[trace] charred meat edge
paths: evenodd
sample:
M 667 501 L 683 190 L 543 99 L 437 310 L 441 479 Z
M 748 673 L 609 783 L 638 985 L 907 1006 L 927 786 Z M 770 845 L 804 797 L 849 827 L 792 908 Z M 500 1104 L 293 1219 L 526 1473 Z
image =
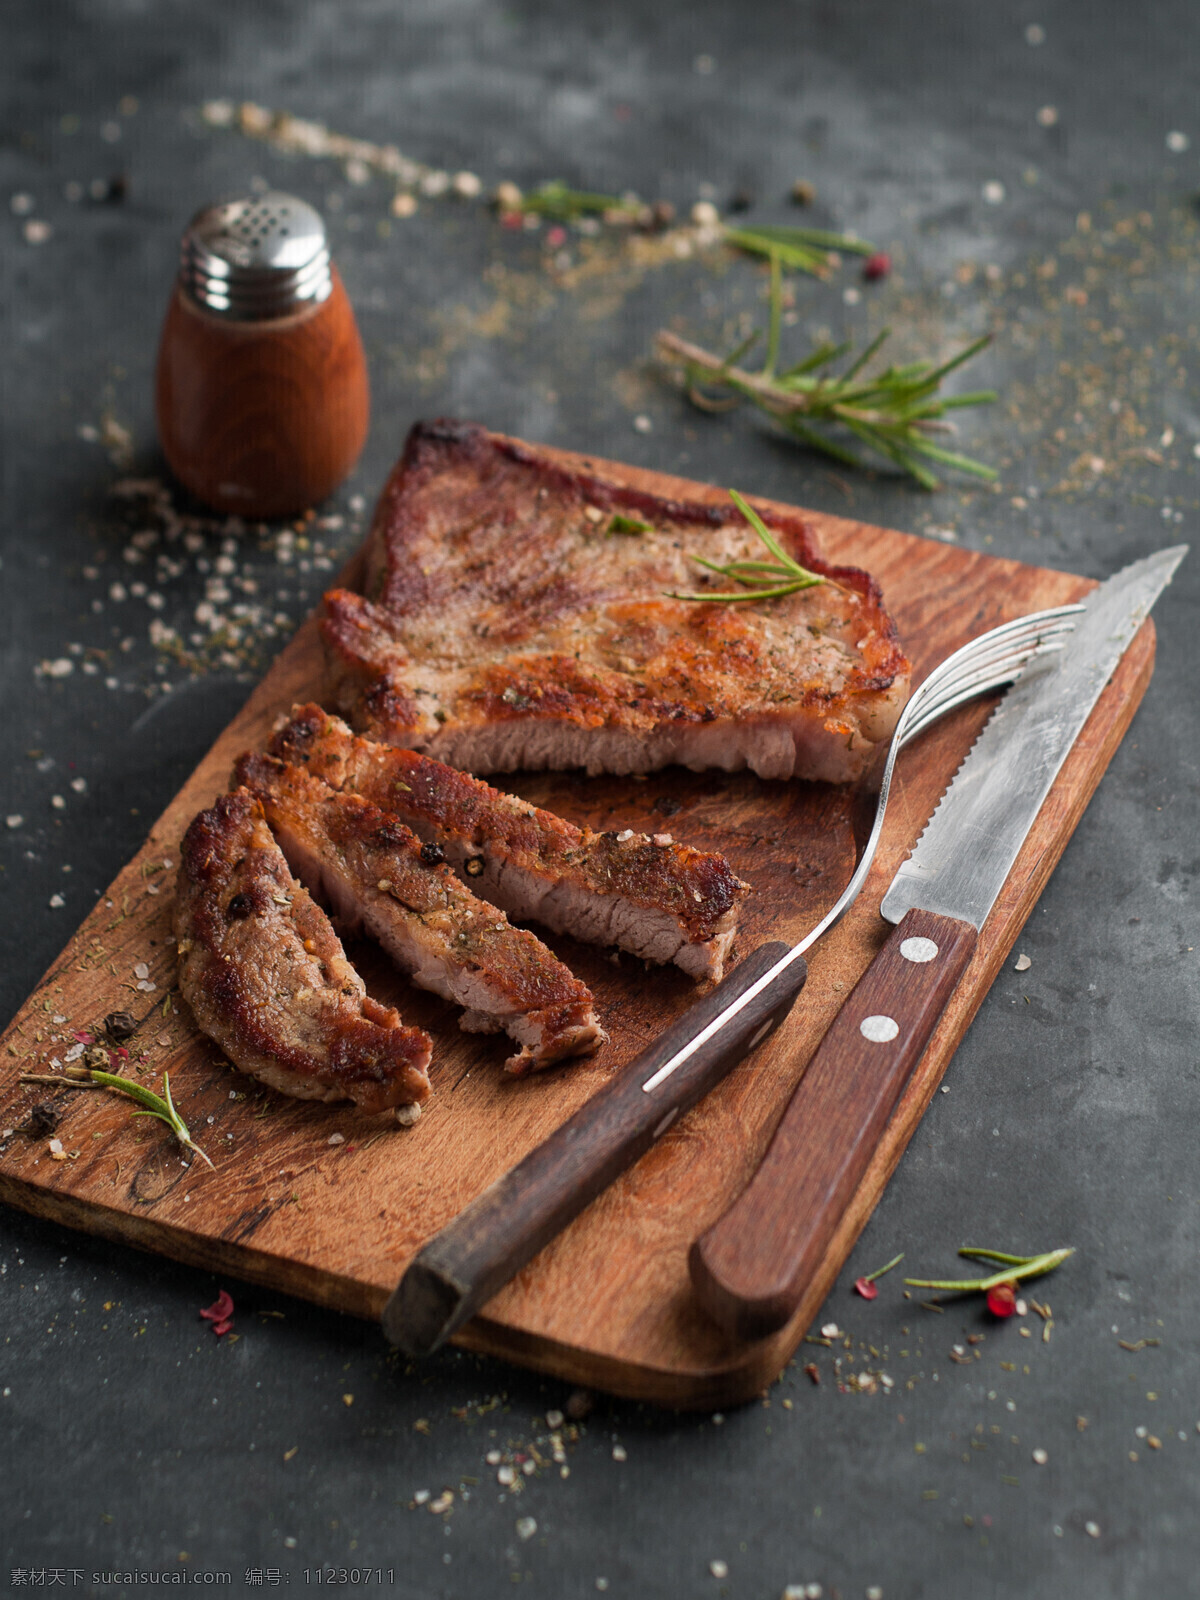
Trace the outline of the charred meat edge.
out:
M 398 621 L 421 599 L 424 581 L 401 545 L 413 518 L 405 501 L 447 470 L 475 468 L 481 477 L 501 462 L 529 470 L 529 493 L 561 497 L 564 514 L 586 507 L 703 529 L 743 522 L 735 507 L 663 498 L 564 464 L 542 451 L 474 425 L 446 419 L 416 424 L 378 504 L 367 549 L 369 599 L 339 588 L 329 591 L 322 631 L 336 704 L 358 727 L 380 739 L 413 747 L 474 772 L 585 766 L 590 772 L 645 773 L 679 761 L 697 770 L 750 768 L 763 777 L 851 781 L 860 774 L 880 740 L 888 738 L 908 692 L 909 667 L 875 578 L 860 569 L 827 561 L 803 516 L 770 508 L 773 530 L 805 566 L 860 597 L 871 644 L 837 688 L 815 682 L 791 708 L 715 711 L 701 693 L 682 700 L 647 700 L 581 670 L 569 654 L 523 655 L 519 644 L 509 662 L 480 663 L 472 713 L 435 728 L 413 698 L 401 640 L 392 635 L 392 604 L 403 594 Z
M 290 866 L 308 889 L 330 908 L 344 931 L 372 936 L 412 981 L 465 1009 L 459 1026 L 470 1032 L 506 1031 L 521 1049 L 505 1063 L 509 1073 L 522 1074 L 566 1058 L 594 1052 L 607 1038 L 596 1019 L 592 994 L 532 933 L 512 927 L 502 913 L 479 899 L 452 873 L 439 846 L 423 843 L 402 821 L 358 796 L 334 791 L 307 769 L 250 752 L 238 760 L 233 780 L 255 795 Z
M 518 919 L 532 919 L 591 944 L 616 945 L 656 964 L 673 962 L 696 979 L 719 979 L 736 931 L 738 907 L 749 890 L 719 854 L 694 850 L 676 842 L 660 843 L 629 830 L 593 833 L 416 752 L 378 744 L 353 734 L 341 720 L 312 703 L 294 710 L 292 719 L 276 731 L 269 748 L 273 755 L 307 768 L 332 787 L 352 792 L 397 815 L 424 840 L 438 844 L 473 891 Z
M 196 816 L 182 841 L 175 914 L 180 988 L 198 1023 L 240 1070 L 290 1097 L 328 1101 L 350 1100 L 371 1113 L 427 1100 L 432 1042 L 424 1030 L 404 1025 L 397 1011 L 371 1000 L 324 913 L 291 874 L 255 796 L 239 788 Z

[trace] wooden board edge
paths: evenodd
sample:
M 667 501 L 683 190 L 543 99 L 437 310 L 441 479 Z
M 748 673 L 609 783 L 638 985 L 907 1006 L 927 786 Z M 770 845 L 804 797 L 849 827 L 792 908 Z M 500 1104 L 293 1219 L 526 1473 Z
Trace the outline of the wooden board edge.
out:
M 51 1222 L 178 1262 L 309 1301 L 324 1308 L 378 1322 L 388 1294 L 357 1279 L 275 1256 L 243 1243 L 226 1241 L 192 1233 L 155 1218 L 152 1230 L 139 1228 L 137 1216 L 90 1200 L 85 1203 L 66 1193 L 12 1181 L 0 1174 L 0 1203 Z
M 1148 621 L 1150 657 L 1128 705 L 1118 713 L 1116 736 L 1089 780 L 1082 798 L 1045 857 L 1036 890 L 996 957 L 968 1014 L 947 1041 L 936 1037 L 913 1078 L 923 1098 L 911 1123 L 893 1135 L 908 1116 L 904 1100 L 794 1320 L 774 1338 L 743 1348 L 722 1367 L 686 1370 L 623 1366 L 611 1357 L 538 1337 L 519 1328 L 477 1317 L 457 1338 L 466 1347 L 620 1395 L 683 1409 L 736 1404 L 754 1397 L 786 1364 L 867 1221 L 940 1081 L 952 1054 L 1042 889 L 1141 701 L 1153 668 L 1153 623 Z M 350 1314 L 377 1321 L 388 1290 L 238 1244 L 204 1238 L 156 1221 L 152 1245 L 141 1238 L 136 1217 L 50 1190 L 0 1180 L 0 1201 L 64 1225 L 301 1298 Z M 155 821 L 133 863 L 145 853 L 175 807 L 180 794 L 196 781 L 218 746 L 261 717 L 278 696 L 274 681 L 318 625 L 319 607 L 303 623 Z M 539 445 L 545 454 L 611 475 L 618 483 L 648 482 L 656 493 L 723 502 L 724 490 L 666 473 Z M 104 897 L 77 928 L 13 1018 L 18 1022 L 36 996 L 63 971 L 79 938 L 103 904 Z M 755 496 L 756 503 L 852 533 L 865 524 L 826 513 L 816 513 Z M 361 575 L 366 541 L 330 583 L 354 587 Z M 1052 572 L 978 551 L 980 559 L 1017 569 Z M 899 530 L 886 530 L 905 539 L 937 547 L 939 542 Z

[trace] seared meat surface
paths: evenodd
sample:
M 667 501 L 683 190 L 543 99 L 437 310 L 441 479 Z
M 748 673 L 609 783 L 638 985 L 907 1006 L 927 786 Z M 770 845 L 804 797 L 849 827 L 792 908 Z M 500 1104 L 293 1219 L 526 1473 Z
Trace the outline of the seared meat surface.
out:
M 864 572 L 825 562 L 801 517 L 765 513 L 776 537 L 805 567 L 834 580 L 781 599 L 747 604 L 700 604 L 666 598 L 666 591 L 727 590 L 730 584 L 688 559 L 692 552 L 718 564 L 764 555 L 755 534 L 734 507 L 665 500 L 567 469 L 533 449 L 467 424 L 417 424 L 378 505 L 368 552 L 367 596 L 338 588 L 327 595 L 323 635 L 336 703 L 357 729 L 473 772 L 584 767 L 593 772 L 636 773 L 678 763 L 694 768 L 751 769 L 763 777 L 851 781 L 892 731 L 908 692 L 909 668 L 875 581 Z
M 199 1024 L 240 1070 L 292 1097 L 326 1101 L 351 1100 L 370 1113 L 426 1100 L 432 1040 L 422 1030 L 403 1025 L 398 1013 L 371 1000 L 325 915 L 291 874 L 255 796 L 240 788 L 194 818 L 183 840 L 176 895 L 175 922 L 181 991 Z
M 596 1020 L 591 993 L 532 933 L 512 927 L 503 914 L 476 897 L 453 873 L 438 845 L 425 844 L 395 816 L 355 794 L 335 791 L 308 770 L 264 755 L 248 754 L 239 760 L 233 778 L 260 802 L 270 827 L 296 875 L 331 908 L 343 929 L 373 936 L 414 982 L 465 1008 L 459 1025 L 470 1032 L 506 1031 L 521 1048 L 506 1064 L 509 1072 L 522 1073 L 568 1057 L 593 1052 L 607 1038 Z
M 749 890 L 719 854 L 696 851 L 658 835 L 660 842 L 629 830 L 599 834 L 579 827 L 429 757 L 355 736 L 341 720 L 314 704 L 298 708 L 272 739 L 270 753 L 294 765 L 303 766 L 333 788 L 358 795 L 398 817 L 426 842 L 438 846 L 473 891 L 514 917 L 536 921 L 589 943 L 612 944 L 657 963 L 673 962 L 696 978 L 719 978 L 736 930 L 738 906 Z

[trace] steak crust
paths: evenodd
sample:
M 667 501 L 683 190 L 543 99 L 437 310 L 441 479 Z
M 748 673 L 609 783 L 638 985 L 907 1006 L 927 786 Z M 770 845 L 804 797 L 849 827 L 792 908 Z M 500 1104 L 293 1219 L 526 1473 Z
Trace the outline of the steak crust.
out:
M 396 815 L 424 840 L 440 846 L 455 869 L 477 894 L 515 917 L 534 920 L 590 943 L 613 944 L 656 963 L 674 962 L 695 978 L 719 978 L 736 930 L 738 906 L 749 890 L 720 854 L 698 851 L 658 835 L 659 842 L 631 830 L 594 834 L 429 757 L 355 736 L 340 719 L 311 704 L 294 709 L 292 719 L 277 730 L 268 749 L 274 756 L 308 769 L 335 789 L 351 792 Z
M 834 581 L 770 602 L 710 605 L 666 599 L 666 591 L 726 590 L 730 585 L 688 559 L 693 552 L 719 564 L 764 554 L 755 535 L 736 508 L 662 499 L 562 466 L 536 450 L 473 425 L 444 421 L 415 425 L 378 505 L 368 546 L 367 595 L 336 589 L 327 594 L 323 634 L 335 702 L 357 729 L 474 772 L 585 767 L 591 772 L 642 773 L 676 762 L 695 768 L 751 769 L 763 777 L 847 781 L 859 775 L 879 741 L 889 738 L 908 693 L 909 668 L 875 581 L 863 571 L 826 562 L 802 517 L 765 513 L 778 541 L 808 569 Z
M 174 912 L 181 991 L 200 1026 L 240 1070 L 292 1097 L 326 1101 L 351 1100 L 371 1113 L 428 1099 L 431 1041 L 425 1031 L 403 1025 L 398 1012 L 371 1000 L 325 915 L 291 873 L 270 832 L 257 798 L 240 788 L 194 818 L 183 840 Z
M 507 1032 L 521 1049 L 506 1062 L 507 1070 L 518 1075 L 569 1057 L 594 1052 L 607 1038 L 596 1020 L 591 992 L 530 932 L 514 928 L 503 914 L 479 899 L 453 874 L 438 846 L 425 844 L 395 816 L 355 794 L 336 792 L 309 771 L 265 755 L 247 754 L 238 761 L 233 780 L 254 794 L 290 866 L 309 890 L 330 905 L 344 931 L 365 933 L 379 941 L 400 968 L 418 984 L 465 1008 L 459 1025 L 470 1032 Z

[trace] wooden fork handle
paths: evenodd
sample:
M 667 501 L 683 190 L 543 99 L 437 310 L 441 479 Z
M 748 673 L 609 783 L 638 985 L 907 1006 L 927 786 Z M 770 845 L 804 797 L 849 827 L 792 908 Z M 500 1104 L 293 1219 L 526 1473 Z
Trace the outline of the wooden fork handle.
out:
M 699 1302 L 720 1325 L 739 1338 L 758 1339 L 778 1330 L 791 1319 L 867 1169 L 890 1116 L 975 949 L 978 931 L 968 923 L 915 909 L 895 928 L 856 986 L 820 1045 L 786 1108 L 762 1162 L 738 1200 L 692 1245 L 688 1265 Z
M 385 1335 L 408 1355 L 427 1355 L 451 1335 L 614 1180 L 672 1127 L 676 1119 L 761 1043 L 783 1021 L 806 978 L 805 962 L 798 957 L 649 1092 L 644 1086 L 730 1004 L 764 977 L 789 948 L 775 941 L 756 950 L 553 1133 L 429 1241 L 410 1264 L 382 1314 Z

